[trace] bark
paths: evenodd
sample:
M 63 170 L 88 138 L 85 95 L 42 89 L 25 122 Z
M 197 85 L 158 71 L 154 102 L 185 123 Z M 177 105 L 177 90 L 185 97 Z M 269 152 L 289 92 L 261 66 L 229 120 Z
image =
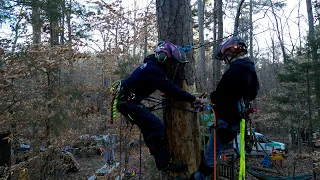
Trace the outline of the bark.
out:
M 174 108 L 166 107 L 164 117 L 167 127 L 170 151 L 174 154 L 174 160 L 184 160 L 187 165 L 187 171 L 184 175 L 190 176 L 189 175 L 197 170 L 200 162 L 200 153 L 201 147 L 199 135 L 199 125 L 196 114 Z M 159 40 L 163 40 L 170 41 L 181 46 L 188 44 L 193 44 L 192 24 L 190 0 L 156 0 L 157 12 L 157 19 L 159 31 Z M 181 65 L 174 77 L 174 69 L 169 69 L 169 80 L 174 78 L 173 82 L 183 89 L 189 92 L 194 92 L 195 90 L 194 73 L 194 58 L 190 52 L 188 56 L 189 63 L 185 65 Z M 180 107 L 188 108 L 188 103 L 177 102 L 172 99 L 169 102 Z

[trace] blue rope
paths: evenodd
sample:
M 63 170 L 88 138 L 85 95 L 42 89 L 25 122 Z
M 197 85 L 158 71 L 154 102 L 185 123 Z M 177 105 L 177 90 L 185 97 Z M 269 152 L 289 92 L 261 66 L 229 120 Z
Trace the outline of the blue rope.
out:
M 219 39 L 207 42 L 207 43 L 195 45 L 196 46 L 188 45 L 184 45 L 186 46 L 182 47 L 182 50 L 186 52 L 186 53 L 192 50 L 193 49 L 197 49 L 203 46 L 212 46 L 216 44 L 217 44 L 221 43 L 219 42 L 226 38 L 237 35 L 238 34 L 249 30 L 251 28 L 246 28 L 246 29 L 239 31 L 233 32 L 235 33 L 230 34 L 227 36 L 225 36 Z
M 184 45 L 186 46 L 182 47 L 182 50 L 187 53 L 188 52 L 192 50 L 193 48 L 193 46 L 189 45 Z

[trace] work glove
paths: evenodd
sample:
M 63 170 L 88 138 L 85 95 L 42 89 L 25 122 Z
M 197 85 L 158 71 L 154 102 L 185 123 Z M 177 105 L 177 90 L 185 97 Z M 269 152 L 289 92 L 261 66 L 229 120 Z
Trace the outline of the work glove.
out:
M 210 103 L 209 99 L 196 97 L 195 103 L 200 104 L 209 104 Z

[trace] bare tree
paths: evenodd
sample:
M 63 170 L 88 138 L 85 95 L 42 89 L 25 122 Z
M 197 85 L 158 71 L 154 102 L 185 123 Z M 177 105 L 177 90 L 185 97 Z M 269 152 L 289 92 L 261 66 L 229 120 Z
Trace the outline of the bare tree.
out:
M 283 39 L 283 31 L 281 31 L 280 27 L 279 29 L 279 24 L 278 20 L 279 20 L 275 12 L 273 2 L 271 1 L 270 0 L 272 13 L 273 15 L 275 20 L 275 24 L 277 32 L 277 36 L 279 41 L 282 52 L 284 64 L 285 63 L 286 65 L 287 61 L 287 57 L 284 44 Z
M 200 72 L 199 70 L 200 76 L 200 91 L 202 91 L 205 89 L 205 85 L 207 81 L 206 70 L 205 54 L 205 50 L 204 46 L 201 46 L 199 49 L 199 54 Z M 204 43 L 204 5 L 203 0 L 198 0 L 198 21 L 199 27 L 198 25 L 199 37 L 199 41 L 200 45 L 203 45 Z

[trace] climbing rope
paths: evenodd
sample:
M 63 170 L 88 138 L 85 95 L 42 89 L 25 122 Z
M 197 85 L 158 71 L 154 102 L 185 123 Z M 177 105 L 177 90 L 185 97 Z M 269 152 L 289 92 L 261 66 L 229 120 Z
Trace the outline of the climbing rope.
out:
M 214 128 L 214 180 L 218 179 L 217 178 L 217 173 L 216 173 L 217 171 L 217 167 L 216 169 L 217 164 L 217 160 L 216 149 L 216 143 L 217 135 L 216 128 Z M 214 114 L 214 127 L 218 126 L 217 125 L 217 121 L 215 112 L 213 108 L 211 108 L 211 109 Z
M 204 46 L 212 46 L 219 43 L 223 40 L 232 36 L 234 36 L 240 33 L 242 33 L 247 31 L 251 28 L 247 28 L 241 31 L 237 31 L 233 33 L 216 40 L 210 41 L 203 44 L 193 45 L 186 45 L 182 47 L 182 51 L 183 49 L 186 53 L 192 50 L 193 49 L 198 49 Z
M 109 89 L 113 96 L 113 98 L 111 102 L 111 118 L 110 123 L 113 124 L 113 123 L 116 119 L 117 112 L 118 96 L 120 92 L 121 88 L 121 80 L 117 80 L 119 81 L 115 81 L 109 88 Z
M 242 180 L 246 179 L 245 178 L 246 165 L 245 162 L 245 132 L 246 134 L 245 125 L 245 121 L 243 118 L 240 123 L 240 165 L 239 178 L 237 179 Z

